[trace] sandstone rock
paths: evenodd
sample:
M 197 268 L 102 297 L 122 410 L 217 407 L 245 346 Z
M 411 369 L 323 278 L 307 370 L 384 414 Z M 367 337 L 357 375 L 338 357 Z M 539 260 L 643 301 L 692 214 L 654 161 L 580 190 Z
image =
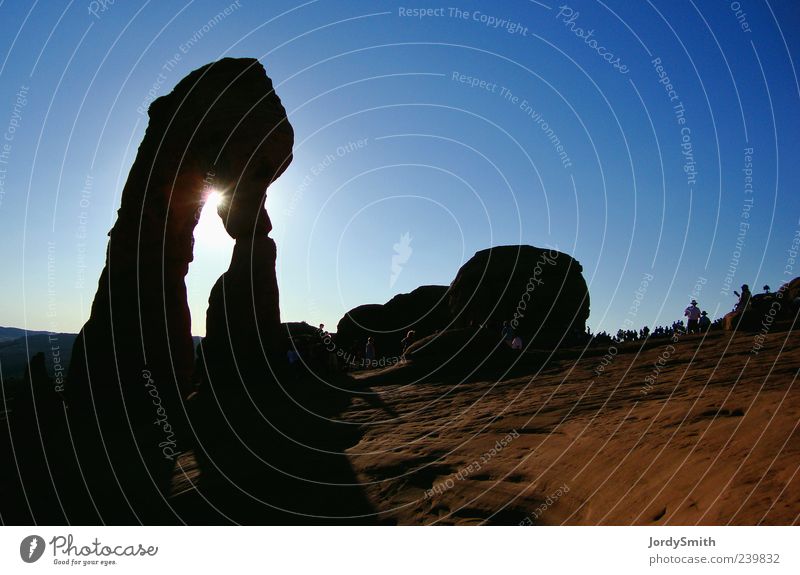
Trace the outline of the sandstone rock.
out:
M 417 340 L 447 327 L 449 315 L 445 302 L 446 286 L 427 285 L 419 287 L 407 294 L 400 294 L 395 296 L 385 304 L 366 304 L 350 310 L 337 324 L 336 344 L 348 351 L 354 346 L 363 354 L 367 337 L 373 337 L 378 357 L 395 357 L 400 355 L 402 351 L 401 342 L 409 330 L 415 330 Z
M 569 339 L 572 331 L 584 333 L 589 311 L 589 295 L 587 286 L 582 274 L 582 266 L 570 256 L 558 251 L 542 249 L 527 245 L 496 247 L 480 251 L 461 267 L 447 293 L 449 310 L 455 327 L 486 326 L 498 333 L 503 321 L 509 321 L 527 345 L 531 341 L 540 346 L 557 345 L 564 338 Z
M 233 263 L 213 295 L 210 309 L 211 341 L 223 340 L 229 331 L 251 334 L 256 325 L 263 327 L 267 347 L 277 344 L 279 317 L 274 267 L 275 246 L 266 235 L 272 227 L 263 205 L 267 186 L 280 175 L 292 159 L 293 131 L 269 78 L 258 60 L 225 58 L 192 72 L 169 94 L 154 101 L 149 110 L 150 122 L 123 190 L 117 221 L 111 230 L 106 259 L 89 319 L 76 340 L 67 386 L 71 417 L 79 432 L 79 455 L 92 491 L 114 515 L 114 522 L 160 521 L 149 512 L 168 489 L 174 460 L 163 445 L 169 441 L 173 453 L 185 450 L 182 396 L 189 392 L 194 360 L 184 276 L 192 259 L 193 231 L 207 194 L 212 187 L 222 195 L 218 211 L 229 234 L 237 240 Z M 225 303 L 234 301 L 239 306 L 232 310 L 233 325 L 225 319 Z M 247 307 L 255 321 L 242 320 Z
M 400 294 L 385 304 L 368 304 L 351 309 L 339 322 L 336 337 L 337 345 L 346 349 L 355 344 L 362 354 L 366 337 L 373 337 L 379 357 L 390 357 L 401 353 L 400 342 L 409 329 L 415 329 L 418 340 L 436 332 L 456 328 L 487 328 L 486 334 L 481 333 L 480 342 L 490 333 L 492 338 L 499 338 L 502 321 L 510 321 L 526 344 L 533 340 L 536 345 L 545 347 L 572 341 L 571 332 L 585 333 L 585 323 L 589 313 L 589 294 L 580 263 L 564 253 L 524 246 L 502 246 L 479 251 L 461 268 L 449 288 L 441 286 L 423 286 L 408 294 Z M 457 336 L 432 339 L 425 353 L 447 348 L 467 332 L 460 332 Z M 494 345 L 480 347 L 482 356 L 493 351 Z
M 298 337 L 318 337 L 319 332 L 319 328 L 311 325 L 304 321 L 302 322 L 289 322 L 281 324 L 284 335 L 287 339 Z
M 217 280 L 210 293 L 206 324 L 206 337 L 201 344 L 208 368 L 208 383 L 219 393 L 226 392 L 225 386 L 231 386 L 236 394 L 242 385 L 249 386 L 254 382 L 263 383 L 266 376 L 285 360 L 286 339 L 281 328 L 277 279 L 275 274 L 276 248 L 274 241 L 265 234 L 260 234 L 250 239 L 237 239 L 229 269 Z

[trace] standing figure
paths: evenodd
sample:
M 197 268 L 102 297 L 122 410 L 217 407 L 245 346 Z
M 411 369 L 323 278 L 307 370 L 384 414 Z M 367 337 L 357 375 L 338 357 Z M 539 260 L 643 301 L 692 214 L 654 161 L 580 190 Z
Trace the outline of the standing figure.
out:
M 684 316 L 688 317 L 687 326 L 687 333 L 699 333 L 699 320 L 701 316 L 701 312 L 697 305 L 697 301 L 693 299 L 690 305 L 685 309 Z
M 410 347 L 414 340 L 415 336 L 415 330 L 409 330 L 405 338 L 401 341 L 402 349 L 402 354 L 404 355 L 407 349 Z
M 749 304 L 752 295 L 748 285 L 744 283 L 741 287 L 742 292 L 740 293 L 734 290 L 734 294 L 739 297 L 739 301 L 735 307 L 733 311 L 745 311 Z
M 703 333 L 707 332 L 711 324 L 711 321 L 707 314 L 705 310 L 701 312 L 701 316 L 699 320 L 699 324 L 700 332 Z
M 374 343 L 372 337 L 368 337 L 365 348 L 365 362 L 368 366 L 374 361 L 376 356 Z

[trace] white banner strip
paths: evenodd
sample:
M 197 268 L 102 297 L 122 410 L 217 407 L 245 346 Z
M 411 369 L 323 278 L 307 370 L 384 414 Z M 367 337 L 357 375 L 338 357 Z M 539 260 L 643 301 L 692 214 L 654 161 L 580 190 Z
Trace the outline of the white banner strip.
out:
M 797 544 L 800 531 L 793 527 L 448 527 L 81 527 L 5 527 L 0 530 L 0 574 L 65 572 L 135 574 L 210 572 L 241 573 L 337 573 L 356 575 L 427 573 L 529 573 L 604 572 L 640 574 L 646 572 L 693 573 L 718 572 L 779 573 L 800 573 Z

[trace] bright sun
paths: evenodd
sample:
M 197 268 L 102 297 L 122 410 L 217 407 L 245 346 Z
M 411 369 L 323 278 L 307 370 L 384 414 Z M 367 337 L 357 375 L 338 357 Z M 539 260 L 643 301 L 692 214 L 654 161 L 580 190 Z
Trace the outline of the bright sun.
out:
M 186 277 L 186 286 L 192 320 L 192 332 L 196 335 L 205 335 L 205 320 L 209 294 L 217 279 L 228 269 L 235 242 L 224 229 L 222 220 L 217 213 L 217 208 L 224 197 L 217 191 L 211 190 L 207 197 L 194 230 L 194 238 L 193 259 Z
M 213 209 L 215 212 L 221 200 L 221 195 L 218 191 L 214 190 L 209 193 L 209 194 L 204 205 L 204 210 L 209 209 Z
M 234 241 L 225 230 L 221 219 L 217 213 L 217 209 L 222 199 L 221 194 L 217 191 L 211 191 L 208 196 L 203 207 L 197 224 L 194 231 L 195 242 L 199 244 L 205 244 L 213 247 L 232 246 Z

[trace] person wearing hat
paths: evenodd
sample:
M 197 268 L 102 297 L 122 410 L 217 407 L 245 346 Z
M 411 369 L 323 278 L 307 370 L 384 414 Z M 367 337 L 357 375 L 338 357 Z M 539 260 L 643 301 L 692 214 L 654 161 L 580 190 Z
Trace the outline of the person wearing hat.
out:
M 699 328 L 701 333 L 707 332 L 711 324 L 711 321 L 707 314 L 705 310 L 701 312 L 701 316 L 698 322 Z
M 687 325 L 687 333 L 695 333 L 699 332 L 699 319 L 701 316 L 701 312 L 697 305 L 697 301 L 692 298 L 690 306 L 687 307 L 683 315 L 688 318 Z

